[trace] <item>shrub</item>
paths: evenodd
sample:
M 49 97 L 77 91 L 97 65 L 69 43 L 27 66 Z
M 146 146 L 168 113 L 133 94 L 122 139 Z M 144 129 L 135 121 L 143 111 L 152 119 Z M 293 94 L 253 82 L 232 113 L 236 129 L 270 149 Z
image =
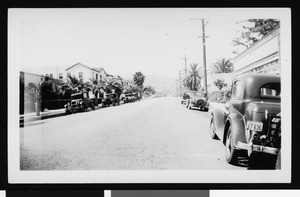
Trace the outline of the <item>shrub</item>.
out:
M 230 97 L 229 96 L 230 91 L 228 90 L 226 91 L 214 91 L 209 93 L 208 96 L 209 101 L 214 102 L 223 103 L 227 103 L 225 102 L 229 101 Z

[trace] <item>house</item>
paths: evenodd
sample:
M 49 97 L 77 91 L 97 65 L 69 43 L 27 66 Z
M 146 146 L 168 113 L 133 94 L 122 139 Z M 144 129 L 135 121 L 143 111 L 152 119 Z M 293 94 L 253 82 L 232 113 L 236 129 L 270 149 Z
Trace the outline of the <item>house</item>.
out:
M 89 79 L 105 80 L 108 75 L 103 68 L 99 67 L 95 68 L 92 68 L 88 66 L 78 62 L 65 70 L 66 72 L 66 77 L 70 76 L 74 76 L 75 77 L 83 80 L 83 82 L 88 82 L 91 80 Z
M 236 76 L 246 73 L 264 73 L 280 75 L 281 71 L 280 70 L 280 28 L 276 28 L 271 32 L 260 40 L 256 42 L 250 47 L 239 55 L 232 59 L 232 63 L 233 63 Z
M 48 76 L 52 78 L 59 79 L 66 79 L 67 76 L 66 75 L 65 69 L 70 66 L 58 66 L 60 67 L 52 66 L 42 66 L 42 67 L 24 68 L 22 68 L 22 71 L 28 73 L 32 73 L 38 75 L 44 76 Z
M 102 67 L 93 68 L 78 62 L 78 63 L 75 64 L 71 66 L 61 66 L 57 67 L 53 66 L 44 67 L 28 68 L 22 68 L 22 71 L 28 73 L 32 73 L 38 75 L 45 76 L 49 76 L 49 77 L 62 80 L 66 82 L 69 75 L 74 76 L 78 78 L 82 78 L 84 82 L 90 81 L 88 80 L 90 79 L 95 79 L 102 80 L 106 79 L 109 76 L 106 72 Z

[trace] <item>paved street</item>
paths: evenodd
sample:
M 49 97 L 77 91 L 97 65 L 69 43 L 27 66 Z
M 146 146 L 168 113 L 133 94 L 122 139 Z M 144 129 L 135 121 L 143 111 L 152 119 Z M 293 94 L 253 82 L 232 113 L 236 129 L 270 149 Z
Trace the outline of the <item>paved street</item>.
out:
M 83 113 L 78 113 L 65 116 L 32 122 L 20 128 L 21 144 L 21 169 L 24 170 L 209 170 L 230 169 L 245 170 L 247 169 L 227 164 L 225 160 L 225 147 L 220 141 L 211 139 L 209 133 L 209 125 L 210 117 L 208 112 L 203 112 L 195 110 L 187 110 L 185 106 L 180 104 L 180 99 L 173 97 L 162 97 L 111 107 L 96 110 Z

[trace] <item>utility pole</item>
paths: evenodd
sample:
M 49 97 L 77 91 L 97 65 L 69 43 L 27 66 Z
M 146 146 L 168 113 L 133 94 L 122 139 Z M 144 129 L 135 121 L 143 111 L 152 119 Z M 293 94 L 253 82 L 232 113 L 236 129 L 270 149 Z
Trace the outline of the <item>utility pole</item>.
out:
M 207 78 L 206 63 L 206 53 L 205 38 L 206 38 L 205 35 L 205 28 L 204 19 L 202 19 L 202 37 L 203 53 L 203 60 L 204 76 L 204 83 L 206 95 L 206 98 L 208 94 L 207 83 Z
M 206 51 L 205 42 L 205 38 L 208 38 L 208 36 L 205 36 L 205 25 L 207 24 L 204 24 L 204 19 L 189 19 L 192 20 L 201 20 L 202 22 L 202 36 L 198 36 L 201 37 L 202 37 L 202 41 L 203 53 L 203 62 L 204 78 L 204 86 L 206 94 L 206 98 L 208 94 L 207 83 L 207 73 L 206 69 L 207 71 L 206 66 Z
M 179 70 L 179 96 L 181 96 L 182 86 L 182 85 L 181 82 L 182 84 L 181 77 L 181 70 Z
M 186 47 L 185 50 L 185 57 L 180 59 L 184 59 L 185 61 L 185 81 L 187 78 L 187 59 L 191 59 L 189 58 L 187 58 L 186 55 Z

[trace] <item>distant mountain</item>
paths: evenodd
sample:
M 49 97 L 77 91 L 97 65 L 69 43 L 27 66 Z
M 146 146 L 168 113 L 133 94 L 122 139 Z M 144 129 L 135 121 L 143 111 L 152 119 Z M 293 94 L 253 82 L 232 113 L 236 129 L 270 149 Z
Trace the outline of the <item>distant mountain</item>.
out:
M 171 94 L 175 93 L 176 89 L 176 79 L 171 77 L 167 77 L 154 75 L 145 75 L 145 78 L 144 87 L 149 85 L 153 87 L 156 91 L 157 92 L 165 93 L 170 94 Z

